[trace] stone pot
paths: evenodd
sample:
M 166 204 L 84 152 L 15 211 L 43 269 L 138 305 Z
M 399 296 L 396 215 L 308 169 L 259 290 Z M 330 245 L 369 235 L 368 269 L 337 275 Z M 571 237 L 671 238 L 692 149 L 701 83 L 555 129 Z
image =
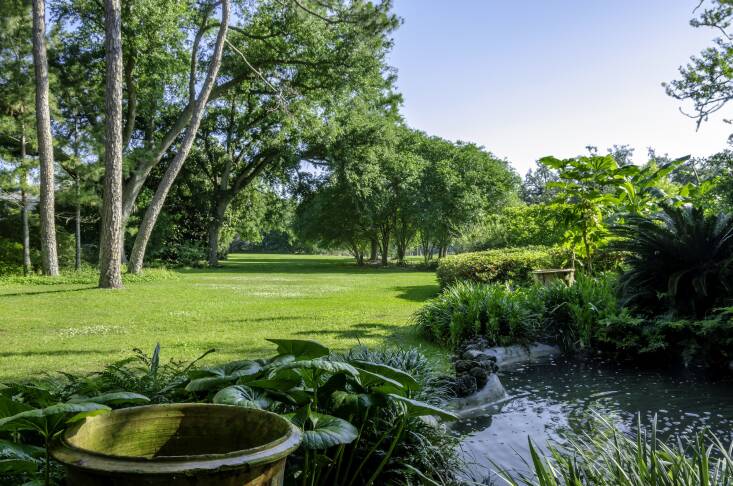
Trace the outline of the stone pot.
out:
M 159 485 L 182 486 L 282 486 L 286 457 L 299 446 L 301 438 L 300 430 L 277 414 L 261 410 L 223 405 L 201 404 L 171 404 L 127 408 L 88 418 L 72 427 L 53 446 L 51 452 L 54 458 L 66 466 L 68 484 L 76 486 L 136 486 Z

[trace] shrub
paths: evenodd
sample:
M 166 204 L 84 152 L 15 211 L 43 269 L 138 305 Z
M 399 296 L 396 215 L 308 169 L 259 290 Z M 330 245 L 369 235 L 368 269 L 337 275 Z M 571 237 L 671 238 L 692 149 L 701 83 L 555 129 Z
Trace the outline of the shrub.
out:
M 537 285 L 526 288 L 513 288 L 500 284 L 485 284 L 470 282 L 459 282 L 447 288 L 436 298 L 428 302 L 414 314 L 413 319 L 421 333 L 429 340 L 453 348 L 457 347 L 462 341 L 478 336 L 484 336 L 493 345 L 527 344 L 536 340 L 555 342 L 568 351 L 582 351 L 590 348 L 604 320 L 621 312 L 617 304 L 614 287 L 615 277 L 611 274 L 595 277 L 579 276 L 575 284 L 569 287 L 560 281 L 546 287 Z
M 652 217 L 632 217 L 627 219 L 626 224 L 615 228 L 615 232 L 624 239 L 615 243 L 614 248 L 631 253 L 626 262 L 628 269 L 620 279 L 620 288 L 625 301 L 643 311 L 654 315 L 667 313 L 671 309 L 676 315 L 702 318 L 716 306 L 724 305 L 733 287 L 733 273 L 730 268 L 733 261 L 733 219 L 724 215 L 705 215 L 700 208 L 666 206 L 662 214 Z
M 60 275 L 56 277 L 50 277 L 37 274 L 33 274 L 23 277 L 22 272 L 0 276 L 0 286 L 5 285 L 32 285 L 36 286 L 51 285 L 77 285 L 81 284 L 88 285 L 94 285 L 98 284 L 99 278 L 99 271 L 96 267 L 85 265 L 79 270 L 67 269 L 62 269 Z M 123 283 L 130 283 L 149 282 L 163 280 L 172 280 L 180 278 L 176 272 L 163 268 L 147 268 L 140 274 L 128 274 L 123 267 Z
M 463 254 L 447 257 L 441 260 L 438 266 L 437 275 L 441 287 L 445 287 L 457 281 L 466 280 L 488 283 L 499 282 L 528 283 L 532 280 L 531 271 L 545 268 L 551 268 L 561 266 L 569 260 L 567 252 L 558 248 L 537 246 L 533 247 L 497 249 Z
M 502 284 L 486 284 L 470 282 L 460 282 L 451 286 L 416 312 L 413 319 L 421 333 L 431 341 L 454 348 L 467 339 L 477 336 L 485 336 L 492 345 L 508 345 L 518 343 L 529 343 L 541 333 L 542 303 L 537 298 L 537 291 L 533 289 L 522 289 L 512 290 Z

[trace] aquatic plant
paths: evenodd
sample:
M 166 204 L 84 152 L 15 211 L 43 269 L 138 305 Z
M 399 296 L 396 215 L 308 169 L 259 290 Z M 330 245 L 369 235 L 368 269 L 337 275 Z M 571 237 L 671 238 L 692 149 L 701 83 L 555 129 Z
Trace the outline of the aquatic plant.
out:
M 727 486 L 733 483 L 733 443 L 726 445 L 712 433 L 702 430 L 690 444 L 666 442 L 657 437 L 656 425 L 654 421 L 649 429 L 643 427 L 639 419 L 635 432 L 632 436 L 621 431 L 609 421 L 596 416 L 596 425 L 588 432 L 569 438 L 564 446 L 548 445 L 549 456 L 542 456 L 529 438 L 530 458 L 525 460 L 532 473 L 512 473 L 500 467 L 495 466 L 500 477 L 510 486 L 578 486 L 582 485 L 607 486 Z

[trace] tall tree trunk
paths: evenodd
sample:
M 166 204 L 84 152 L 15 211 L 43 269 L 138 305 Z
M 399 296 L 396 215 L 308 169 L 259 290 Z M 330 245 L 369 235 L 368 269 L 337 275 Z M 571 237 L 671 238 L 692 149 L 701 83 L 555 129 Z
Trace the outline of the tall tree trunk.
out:
M 80 179 L 77 173 L 76 180 L 76 192 L 75 215 L 75 268 L 77 271 L 81 269 L 81 208 Z
M 105 140 L 105 177 L 100 245 L 100 271 L 99 288 L 122 288 L 121 266 L 122 184 L 122 77 L 123 73 L 121 35 L 121 21 L 120 0 L 105 0 L 105 35 L 106 79 L 105 105 L 106 113 Z
M 370 239 L 370 256 L 369 260 L 373 262 L 377 260 L 378 256 L 378 244 L 377 237 L 373 235 Z
M 33 0 L 33 53 L 36 87 L 36 118 L 38 137 L 38 147 L 40 163 L 40 223 L 42 266 L 43 274 L 51 276 L 59 275 L 55 226 L 55 211 L 54 188 L 55 182 L 54 171 L 53 148 L 50 120 L 48 68 L 45 35 L 45 0 Z
M 23 249 L 23 263 L 24 275 L 29 275 L 32 271 L 32 266 L 30 256 L 29 220 L 28 201 L 27 195 L 25 188 L 21 188 L 21 202 L 22 206 L 21 208 Z
M 21 121 L 21 145 L 20 149 L 21 171 L 21 178 L 20 182 L 21 194 L 21 209 L 22 229 L 23 251 L 23 263 L 24 275 L 29 275 L 32 271 L 32 266 L 30 256 L 29 216 L 29 207 L 28 195 L 26 190 L 28 186 L 28 177 L 27 170 L 25 166 L 26 152 L 25 124 Z
M 379 232 L 381 233 L 380 244 L 381 263 L 384 265 L 388 265 L 388 258 L 390 238 L 390 231 L 387 229 L 383 229 Z
M 139 273 L 142 269 L 146 248 L 153 229 L 171 187 L 189 153 L 193 143 L 207 104 L 209 95 L 215 83 L 221 63 L 222 55 L 228 27 L 230 12 L 230 0 L 222 0 L 222 18 L 217 37 L 215 49 L 210 63 L 205 81 L 198 98 L 195 103 L 190 123 L 186 130 L 178 152 L 168 167 L 146 211 L 133 247 L 128 267 L 131 273 Z
M 230 200 L 226 198 L 221 198 L 217 197 L 215 202 L 210 224 L 208 230 L 208 245 L 209 249 L 208 254 L 208 264 L 211 266 L 218 266 L 218 250 L 219 236 L 224 220 L 225 213 Z

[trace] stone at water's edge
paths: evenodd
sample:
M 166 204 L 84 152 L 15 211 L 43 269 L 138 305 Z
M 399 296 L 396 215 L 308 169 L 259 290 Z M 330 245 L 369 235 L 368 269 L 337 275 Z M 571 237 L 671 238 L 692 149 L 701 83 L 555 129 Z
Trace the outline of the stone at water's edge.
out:
M 560 356 L 561 351 L 558 346 L 539 343 L 534 343 L 528 346 L 515 345 L 506 347 L 494 347 L 483 349 L 475 349 L 467 350 L 466 353 L 477 359 L 484 357 L 489 358 L 493 358 L 500 369 L 523 364 L 530 362 L 548 359 Z
M 466 378 L 472 370 L 464 370 L 472 361 L 476 360 L 483 363 L 490 361 L 494 366 L 493 371 L 515 367 L 530 362 L 543 361 L 560 356 L 562 350 L 557 346 L 540 343 L 534 343 L 528 346 L 517 345 L 504 347 L 476 348 L 474 344 L 469 346 L 454 363 L 458 375 L 459 385 L 462 378 Z M 478 387 L 478 390 L 463 397 L 455 399 L 452 404 L 452 408 L 458 410 L 459 415 L 466 415 L 476 410 L 501 401 L 508 398 L 505 390 L 496 373 L 490 372 L 485 383 Z
M 461 416 L 469 413 L 478 408 L 483 408 L 487 405 L 501 401 L 507 398 L 506 392 L 499 378 L 496 374 L 492 374 L 483 388 L 475 393 L 467 397 L 455 399 L 452 403 L 452 408 L 456 409 Z

